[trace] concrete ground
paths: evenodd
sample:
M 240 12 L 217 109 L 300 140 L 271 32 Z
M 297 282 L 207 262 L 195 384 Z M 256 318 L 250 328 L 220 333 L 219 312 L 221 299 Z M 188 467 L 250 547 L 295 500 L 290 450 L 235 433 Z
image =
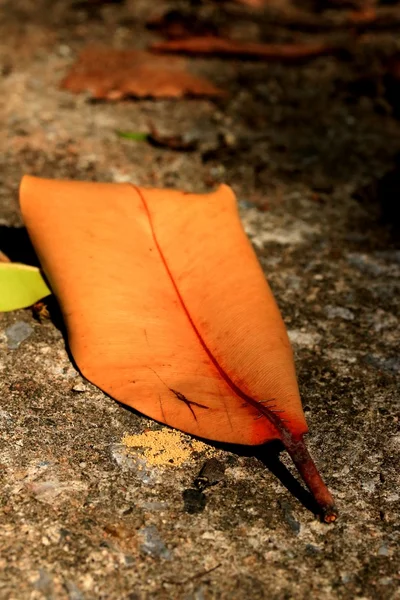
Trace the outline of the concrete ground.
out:
M 297 65 L 265 64 L 250 61 L 190 59 L 190 68 L 228 91 L 226 99 L 128 100 L 115 103 L 94 103 L 85 95 L 73 95 L 57 87 L 81 48 L 92 41 L 119 47 L 144 46 L 160 37 L 143 25 L 151 12 L 148 2 L 85 3 L 58 1 L 2 0 L 0 16 L 0 248 L 14 260 L 32 261 L 18 209 L 18 184 L 23 173 L 52 177 L 105 181 L 131 181 L 136 184 L 204 191 L 223 181 L 232 185 L 237 195 L 244 224 L 280 305 L 294 349 L 305 414 L 310 428 L 307 443 L 339 506 L 340 518 L 334 525 L 321 524 L 310 509 L 309 499 L 287 470 L 297 476 L 285 452 L 278 456 L 275 444 L 256 450 L 207 445 L 171 431 L 115 402 L 83 379 L 71 363 L 58 318 L 37 320 L 30 309 L 0 315 L 0 476 L 0 599 L 141 600 L 146 598 L 219 599 L 342 599 L 373 600 L 399 598 L 399 299 L 400 252 L 398 244 L 400 177 L 395 165 L 400 148 L 400 122 L 395 118 L 396 88 L 382 70 L 387 57 L 400 50 L 397 31 L 373 31 L 338 56 L 323 57 Z M 234 19 L 207 3 L 195 9 L 249 39 L 307 39 L 315 34 L 277 28 L 266 19 Z M 147 131 L 149 120 L 160 132 L 190 135 L 197 149 L 186 153 L 119 138 L 115 131 Z M 217 484 L 200 492 L 192 484 L 205 462 L 213 458 Z M 154 451 L 143 442 L 147 431 Z

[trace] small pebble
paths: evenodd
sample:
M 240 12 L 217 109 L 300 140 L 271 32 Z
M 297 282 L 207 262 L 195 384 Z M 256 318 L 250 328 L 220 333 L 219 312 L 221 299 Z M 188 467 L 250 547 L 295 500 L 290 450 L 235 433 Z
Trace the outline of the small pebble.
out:
M 78 383 L 72 387 L 72 391 L 76 392 L 77 393 L 82 393 L 87 391 L 87 387 L 82 383 Z
M 354 313 L 350 310 L 344 307 L 328 305 L 325 309 L 326 314 L 328 319 L 332 319 L 339 318 L 348 321 L 354 320 Z
M 70 580 L 66 580 L 64 584 L 68 593 L 68 600 L 84 600 L 84 597 L 75 583 Z
M 27 323 L 22 321 L 18 321 L 12 325 L 5 330 L 5 336 L 6 334 L 8 348 L 12 350 L 17 349 L 22 342 L 28 338 L 29 338 L 33 331 L 32 327 Z
M 381 556 L 388 556 L 389 554 L 389 550 L 387 546 L 383 545 L 379 548 L 378 553 L 378 555 Z
M 278 500 L 278 503 L 282 509 L 283 515 L 285 521 L 289 526 L 292 531 L 297 535 L 300 531 L 300 523 L 295 519 L 293 514 L 291 505 L 287 501 L 283 500 Z
M 170 560 L 171 556 L 171 553 L 166 547 L 157 529 L 154 525 L 150 525 L 143 528 L 139 530 L 139 534 L 143 537 L 143 542 L 140 547 L 141 551 L 145 553 L 154 557 L 159 557 Z

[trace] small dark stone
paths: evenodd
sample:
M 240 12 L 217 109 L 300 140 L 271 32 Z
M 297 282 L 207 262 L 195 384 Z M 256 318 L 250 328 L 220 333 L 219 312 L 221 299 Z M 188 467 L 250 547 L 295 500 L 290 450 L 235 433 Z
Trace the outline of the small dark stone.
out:
M 310 544 L 306 544 L 305 550 L 308 555 L 314 556 L 320 553 L 321 551 L 317 546 Z
M 200 490 L 193 488 L 185 489 L 183 493 L 184 509 L 186 513 L 193 514 L 203 512 L 206 505 L 206 497 Z
M 300 531 L 300 523 L 294 518 L 291 505 L 285 500 L 279 500 L 278 502 L 280 507 L 282 510 L 285 522 L 289 525 L 290 529 L 297 535 Z
M 194 485 L 201 490 L 215 485 L 219 483 L 224 478 L 225 468 L 224 464 L 213 457 L 205 462 L 200 471 L 199 474 L 194 481 Z

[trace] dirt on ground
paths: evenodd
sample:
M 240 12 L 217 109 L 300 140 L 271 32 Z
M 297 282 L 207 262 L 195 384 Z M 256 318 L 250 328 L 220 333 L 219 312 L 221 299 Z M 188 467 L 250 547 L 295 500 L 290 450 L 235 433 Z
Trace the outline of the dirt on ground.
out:
M 53 310 L 51 319 L 42 318 L 29 309 L 0 314 L 0 477 L 0 599 L 141 600 L 146 598 L 219 599 L 332 599 L 385 600 L 399 598 L 399 464 L 400 120 L 400 18 L 346 25 L 357 3 L 303 2 L 301 18 L 280 1 L 261 10 L 230 2 L 181 2 L 41 0 L 1 0 L 0 5 L 0 249 L 13 260 L 35 264 L 18 209 L 18 186 L 23 174 L 92 181 L 131 182 L 137 185 L 175 188 L 198 192 L 214 189 L 222 181 L 234 187 L 243 222 L 282 311 L 294 349 L 304 409 L 310 430 L 306 441 L 337 502 L 341 517 L 332 526 L 319 522 L 286 454 L 275 443 L 262 448 L 239 448 L 195 441 L 182 433 L 172 438 L 168 429 L 115 402 L 81 377 L 68 355 L 62 324 Z M 205 78 L 226 93 L 216 98 L 94 100 L 88 93 L 75 94 L 59 87 L 81 51 L 90 44 L 120 49 L 143 49 L 165 38 L 165 31 L 145 23 L 171 11 L 186 18 L 180 30 L 233 37 L 237 40 L 270 43 L 330 42 L 336 50 L 324 56 L 287 63 L 236 57 L 189 57 L 185 66 L 191 73 Z M 155 445 L 170 444 L 169 462 L 149 459 L 140 442 L 148 431 Z M 208 460 L 214 459 L 210 485 L 196 486 L 194 481 Z M 152 132 L 161 144 L 122 136 L 121 132 Z M 381 3 L 378 9 L 395 11 L 396 3 Z M 169 138 L 190 141 L 176 147 Z

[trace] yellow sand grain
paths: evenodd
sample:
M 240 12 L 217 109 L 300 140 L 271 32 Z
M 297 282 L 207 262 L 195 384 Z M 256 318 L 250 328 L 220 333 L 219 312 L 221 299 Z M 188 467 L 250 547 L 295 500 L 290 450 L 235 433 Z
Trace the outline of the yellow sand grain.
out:
M 159 430 L 148 430 L 143 433 L 134 435 L 125 434 L 120 442 L 127 448 L 130 454 L 136 454 L 136 450 L 142 451 L 140 453 L 145 459 L 148 464 L 160 466 L 166 466 L 175 467 L 189 461 L 193 458 L 193 452 L 206 452 L 208 456 L 213 450 L 207 444 L 193 439 L 179 431 L 173 430 L 166 428 Z

